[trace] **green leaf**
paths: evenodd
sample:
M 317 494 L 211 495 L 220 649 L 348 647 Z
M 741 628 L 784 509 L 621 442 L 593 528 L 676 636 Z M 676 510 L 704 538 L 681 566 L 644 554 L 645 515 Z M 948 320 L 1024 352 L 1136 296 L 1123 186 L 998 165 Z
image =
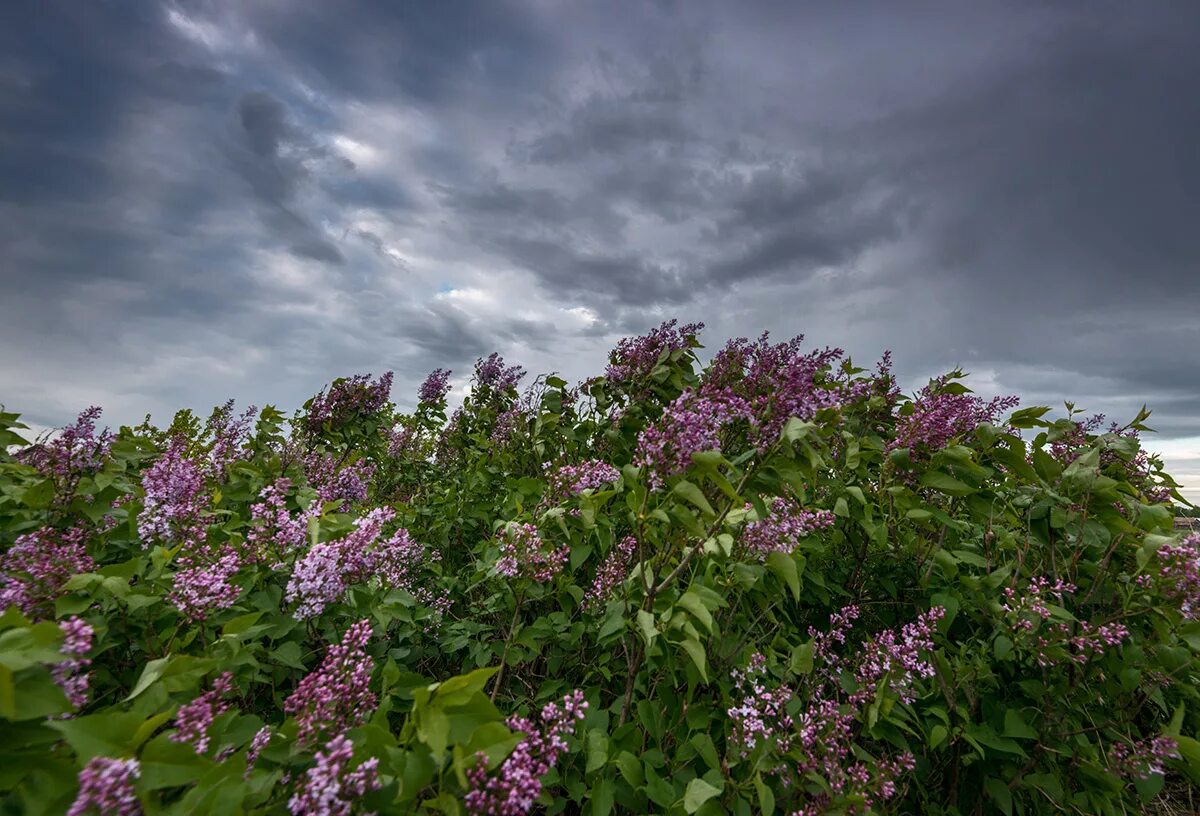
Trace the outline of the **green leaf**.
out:
M 640 608 L 637 612 L 637 622 L 647 646 L 651 645 L 659 633 L 656 627 L 654 616 L 648 611 Z
M 591 816 L 607 816 L 612 812 L 615 798 L 615 787 L 611 779 L 602 778 L 591 788 L 590 799 L 592 805 Z
M 675 485 L 673 492 L 679 495 L 691 503 L 708 516 L 715 516 L 716 514 L 706 498 L 700 488 L 693 483 L 686 480 L 682 480 Z
M 676 601 L 676 605 L 684 609 L 692 615 L 707 631 L 711 633 L 713 628 L 713 620 L 712 615 L 699 596 L 689 590 Z
M 1011 792 L 1008 786 L 1003 780 L 992 777 L 987 777 L 984 782 L 984 787 L 989 797 L 1006 816 L 1012 813 L 1013 802 Z
M 213 762 L 197 754 L 192 744 L 172 742 L 169 734 L 161 734 L 147 744 L 140 757 L 141 767 L 140 785 L 149 791 L 189 784 L 211 770 Z
M 102 713 L 45 723 L 51 728 L 59 731 L 75 751 L 81 763 L 99 755 L 118 757 L 132 755 L 134 736 L 145 721 L 141 714 L 133 712 L 107 711 Z
M 930 749 L 934 749 L 946 739 L 948 732 L 945 726 L 938 724 L 929 731 L 928 742 Z
M 951 496 L 964 496 L 976 491 L 971 486 L 941 471 L 929 471 L 921 477 L 920 484 Z
M 771 789 L 762 779 L 761 774 L 756 773 L 754 780 L 755 789 L 761 812 L 765 816 L 772 816 L 775 806 L 775 798 Z
M 783 552 L 773 551 L 768 554 L 767 561 L 767 566 L 789 589 L 794 599 L 799 601 L 800 593 L 800 586 L 799 575 L 796 563 L 791 555 Z
M 642 766 L 637 757 L 628 751 L 622 751 L 617 757 L 615 761 L 618 769 L 624 779 L 635 789 L 640 788 L 644 781 Z
M 609 737 L 603 729 L 597 728 L 591 728 L 587 733 L 585 748 L 586 762 L 585 774 L 589 774 L 605 766 L 608 760 Z
M 706 670 L 706 656 L 704 647 L 697 639 L 689 638 L 681 642 L 680 645 L 689 656 L 698 669 L 702 679 L 706 684 L 708 681 Z
M 125 699 L 127 701 L 134 699 L 145 691 L 156 681 L 161 678 L 168 665 L 173 659 L 172 655 L 165 656 L 147 663 L 133 689 Z
M 693 779 L 688 783 L 684 796 L 684 810 L 690 814 L 694 813 L 706 802 L 722 793 L 722 789 L 715 786 L 698 777 Z
M 1038 735 L 1035 729 L 1026 723 L 1017 709 L 1010 708 L 1005 711 L 1004 730 L 1002 736 L 1020 739 L 1038 739 Z
M 804 675 L 811 673 L 814 667 L 814 645 L 811 640 L 792 648 L 790 662 L 790 669 L 793 674 Z

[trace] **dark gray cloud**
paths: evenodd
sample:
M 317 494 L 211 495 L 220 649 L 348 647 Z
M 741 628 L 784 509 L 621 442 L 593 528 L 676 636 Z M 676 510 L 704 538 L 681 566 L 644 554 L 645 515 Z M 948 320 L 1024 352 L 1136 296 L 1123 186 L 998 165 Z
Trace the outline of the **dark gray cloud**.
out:
M 1200 483 L 1200 317 L 1200 207 L 1199 12 L 1187 1 L 1149 4 L 915 3 L 905 7 L 836 3 L 544 3 L 537 0 L 403 5 L 367 0 L 344 3 L 10 3 L 0 10 L 0 278 L 5 296 L 0 395 L 44 425 L 63 422 L 78 407 L 101 400 L 118 421 L 227 398 L 295 405 L 333 375 L 396 368 L 401 401 L 428 368 L 448 365 L 464 376 L 475 358 L 497 348 L 534 368 L 589 374 L 615 339 L 673 316 L 709 322 L 708 343 L 765 329 L 843 346 L 861 360 L 893 347 L 906 386 L 958 364 L 972 371 L 982 392 L 1019 392 L 1030 402 L 1076 402 L 1121 418 L 1150 402 L 1166 449 Z

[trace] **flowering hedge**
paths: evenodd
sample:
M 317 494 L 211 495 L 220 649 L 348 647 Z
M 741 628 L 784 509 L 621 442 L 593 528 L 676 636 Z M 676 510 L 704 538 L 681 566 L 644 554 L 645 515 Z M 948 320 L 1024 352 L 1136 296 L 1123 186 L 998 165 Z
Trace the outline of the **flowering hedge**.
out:
M 230 403 L 203 420 L 184 410 L 169 425 L 100 430 L 95 407 L 59 433 L 30 443 L 16 414 L 0 413 L 0 799 L 9 813 L 588 813 L 1125 813 L 1158 795 L 1167 775 L 1200 780 L 1196 651 L 1200 651 L 1200 535 L 1173 536 L 1174 483 L 1139 444 L 1146 412 L 1120 426 L 975 397 L 953 371 L 909 398 L 899 393 L 886 356 L 873 370 L 856 369 L 838 349 L 804 350 L 801 341 L 733 340 L 700 366 L 696 325 L 669 323 L 614 348 L 604 375 L 573 386 L 552 374 L 533 381 L 495 355 L 478 361 L 467 399 L 447 418 L 450 371 L 433 371 L 409 414 L 391 404 L 391 375 L 338 379 L 289 418 L 272 407 L 236 413 Z

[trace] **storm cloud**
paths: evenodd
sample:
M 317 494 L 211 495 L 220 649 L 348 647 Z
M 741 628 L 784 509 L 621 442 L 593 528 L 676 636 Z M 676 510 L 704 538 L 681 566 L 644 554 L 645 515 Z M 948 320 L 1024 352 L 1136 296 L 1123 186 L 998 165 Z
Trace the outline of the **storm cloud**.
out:
M 1149 403 L 1158 446 L 1200 499 L 1200 204 L 1200 13 L 1193 4 L 877 3 L 547 3 L 539 0 L 427 3 L 8 3 L 0 13 L 0 345 L 0 401 L 41 426 L 59 425 L 93 402 L 116 424 L 226 400 L 293 407 L 335 375 L 396 369 L 396 399 L 405 404 L 428 369 L 452 367 L 460 386 L 474 359 L 495 349 L 530 368 L 580 376 L 596 371 L 614 340 L 670 317 L 707 322 L 706 344 L 764 330 L 846 348 L 861 362 L 893 349 L 905 388 L 960 364 L 983 394 L 1018 393 L 1026 404 L 1076 404 L 1124 420 Z

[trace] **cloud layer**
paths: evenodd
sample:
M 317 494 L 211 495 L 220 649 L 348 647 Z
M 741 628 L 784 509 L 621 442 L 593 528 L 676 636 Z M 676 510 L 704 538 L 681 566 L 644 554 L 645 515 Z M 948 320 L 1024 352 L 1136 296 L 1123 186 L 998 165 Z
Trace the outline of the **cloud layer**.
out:
M 322 4 L 279 1 L 257 4 L 11 4 L 0 12 L 0 163 L 1 399 L 39 424 L 56 425 L 95 401 L 118 423 L 227 399 L 295 406 L 331 377 L 395 368 L 402 403 L 426 371 L 441 365 L 465 374 L 474 358 L 496 349 L 536 370 L 595 371 L 613 340 L 673 316 L 707 321 L 709 343 L 764 330 L 844 347 L 863 359 L 892 347 L 907 387 L 958 364 L 973 372 L 980 391 L 1020 393 L 1027 404 L 1068 400 L 1123 420 L 1149 402 L 1168 460 L 1200 487 L 1200 321 L 1200 204 L 1199 15 L 1190 4 L 942 4 L 745 3 L 353 2 Z

